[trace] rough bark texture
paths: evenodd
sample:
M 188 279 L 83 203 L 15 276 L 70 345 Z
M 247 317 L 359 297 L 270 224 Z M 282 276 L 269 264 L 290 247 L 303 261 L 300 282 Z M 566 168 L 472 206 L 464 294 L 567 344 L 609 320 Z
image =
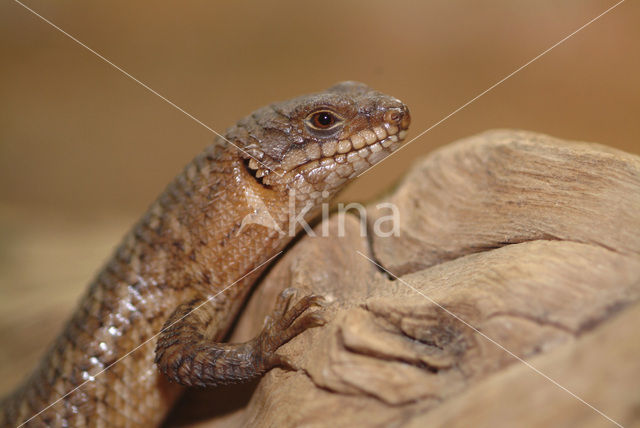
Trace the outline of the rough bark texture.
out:
M 211 427 L 244 426 L 468 426 L 608 426 L 614 421 L 626 427 L 640 426 L 640 301 L 640 158 L 599 145 L 564 141 L 538 134 L 515 131 L 493 131 L 451 144 L 420 161 L 385 200 L 397 204 L 400 214 L 399 236 L 379 237 L 371 234 L 376 221 L 388 213 L 371 204 L 367 213 L 369 237 L 363 237 L 356 216 L 333 216 L 328 222 L 330 237 L 303 237 L 264 278 L 236 328 L 232 340 L 246 340 L 260 330 L 264 318 L 272 309 L 263 303 L 272 302 L 283 288 L 294 287 L 326 296 L 329 323 L 301 334 L 280 350 L 295 370 L 272 370 L 255 386 L 214 391 L 190 391 L 167 424 Z M 218 404 L 235 393 L 235 406 Z M 378 261 L 392 276 L 372 264 L 364 255 Z M 343 220 L 345 236 L 337 236 Z

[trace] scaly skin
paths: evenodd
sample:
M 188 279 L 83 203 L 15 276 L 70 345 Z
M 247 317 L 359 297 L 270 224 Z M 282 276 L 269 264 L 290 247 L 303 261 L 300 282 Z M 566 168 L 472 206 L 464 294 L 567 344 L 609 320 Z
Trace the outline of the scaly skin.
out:
M 1 403 L 0 426 L 32 426 L 109 427 L 158 426 L 183 388 L 177 384 L 209 386 L 247 380 L 283 363 L 275 353 L 278 347 L 307 328 L 322 323 L 321 314 L 304 310 L 319 303 L 318 296 L 305 296 L 294 302 L 292 292 L 283 293 L 261 335 L 244 344 L 217 344 L 227 332 L 253 283 L 265 266 L 261 265 L 284 248 L 297 228 L 296 215 L 309 220 L 327 200 L 336 194 L 347 182 L 399 146 L 409 124 L 408 110 L 400 101 L 355 82 L 343 82 L 322 93 L 307 95 L 260 109 L 228 130 L 226 138 L 235 145 L 219 140 L 195 158 L 169 186 L 128 235 L 90 287 L 65 328 L 25 383 Z

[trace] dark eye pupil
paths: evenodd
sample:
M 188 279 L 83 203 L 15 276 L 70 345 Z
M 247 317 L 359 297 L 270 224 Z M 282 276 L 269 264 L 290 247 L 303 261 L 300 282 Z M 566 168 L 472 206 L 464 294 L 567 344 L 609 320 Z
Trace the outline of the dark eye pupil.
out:
M 317 114 L 316 119 L 317 124 L 318 124 L 325 127 L 331 125 L 333 122 L 333 116 L 330 114 L 326 112 L 321 112 Z

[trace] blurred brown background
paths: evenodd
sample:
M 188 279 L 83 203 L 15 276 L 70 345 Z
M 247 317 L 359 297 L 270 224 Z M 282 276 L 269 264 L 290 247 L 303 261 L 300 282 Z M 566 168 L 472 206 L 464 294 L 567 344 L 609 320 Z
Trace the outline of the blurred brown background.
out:
M 262 2 L 52 2 L 29 0 L 27 5 L 219 132 L 256 108 L 269 102 L 324 88 L 340 80 L 359 80 L 405 101 L 412 110 L 413 123 L 410 137 L 415 136 L 608 8 L 616 1 L 592 0 L 517 2 L 506 0 L 478 1 Z M 81 292 L 123 234 L 181 167 L 214 138 L 207 130 L 17 4 L 8 0 L 0 5 L 0 91 L 2 102 L 0 109 L 0 269 L 0 394 L 12 387 L 35 362 Z M 593 141 L 640 154 L 640 3 L 628 0 L 359 179 L 339 198 L 351 201 L 371 198 L 397 180 L 417 157 L 459 138 L 495 127 L 522 128 L 569 139 Z

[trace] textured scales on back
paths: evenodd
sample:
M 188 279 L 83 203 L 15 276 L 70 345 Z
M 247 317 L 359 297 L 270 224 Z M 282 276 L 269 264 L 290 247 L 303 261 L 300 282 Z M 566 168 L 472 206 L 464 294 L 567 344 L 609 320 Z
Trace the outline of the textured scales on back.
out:
M 297 215 L 309 220 L 345 184 L 400 146 L 410 122 L 408 110 L 400 101 L 355 82 L 345 82 L 321 92 L 262 107 L 230 128 L 225 136 L 196 157 L 168 187 L 128 235 L 89 288 L 65 328 L 26 382 L 0 404 L 0 426 L 65 426 L 146 427 L 159 425 L 182 389 L 178 384 L 209 386 L 247 380 L 285 362 L 277 357 L 277 348 L 306 329 L 323 323 L 321 312 L 306 310 L 322 302 L 319 296 L 299 296 L 288 290 L 279 298 L 269 322 L 257 337 L 243 345 L 218 343 L 230 327 L 249 290 L 268 261 L 289 243 L 297 226 L 293 220 Z

